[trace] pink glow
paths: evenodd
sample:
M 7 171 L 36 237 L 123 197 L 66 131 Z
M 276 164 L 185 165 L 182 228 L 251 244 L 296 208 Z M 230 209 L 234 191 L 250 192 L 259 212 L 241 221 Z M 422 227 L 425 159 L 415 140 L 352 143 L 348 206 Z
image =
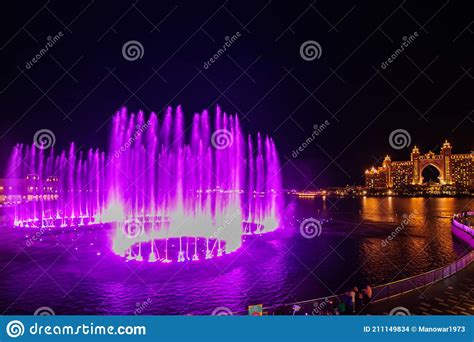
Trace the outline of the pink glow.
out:
M 114 232 L 111 238 L 113 251 L 129 260 L 163 262 L 207 259 L 235 251 L 242 245 L 242 234 L 264 233 L 277 229 L 280 221 L 281 181 L 279 159 L 273 142 L 269 137 L 244 138 L 237 116 L 223 114 L 218 106 L 212 123 L 207 111 L 194 115 L 191 126 L 185 129 L 183 110 L 179 106 L 174 113 L 170 107 L 160 120 L 153 112 L 147 119 L 143 112 L 129 115 L 124 107 L 113 118 L 108 153 L 90 149 L 87 154 L 76 151 L 73 142 L 67 152 L 56 153 L 51 149 L 46 156 L 44 151 L 31 146 L 17 145 L 12 154 L 9 173 L 20 179 L 29 176 L 28 185 L 33 188 L 34 199 L 15 208 L 15 226 L 32 228 L 51 227 L 69 227 L 107 223 L 114 223 Z

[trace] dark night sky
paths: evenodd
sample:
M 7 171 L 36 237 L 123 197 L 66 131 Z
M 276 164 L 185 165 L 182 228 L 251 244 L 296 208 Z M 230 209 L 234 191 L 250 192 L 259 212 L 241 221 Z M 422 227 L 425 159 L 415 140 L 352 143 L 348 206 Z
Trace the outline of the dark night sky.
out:
M 363 170 L 387 153 L 394 159 L 408 158 L 411 147 L 416 143 L 423 152 L 437 148 L 447 137 L 457 152 L 468 153 L 473 146 L 473 35 L 472 12 L 468 7 L 468 1 L 377 1 L 366 2 L 317 1 L 203 1 L 184 1 L 92 1 L 11 2 L 0 11 L 1 125 L 2 160 L 5 164 L 14 142 L 31 143 L 34 133 L 43 127 L 54 131 L 57 147 L 65 147 L 72 139 L 80 146 L 105 148 L 109 117 L 124 104 L 132 111 L 140 110 L 161 112 L 166 105 L 183 105 L 188 124 L 193 113 L 218 102 L 227 113 L 239 113 L 245 131 L 254 134 L 259 131 L 273 136 L 278 146 L 284 168 L 285 185 L 305 188 L 362 183 Z M 394 150 L 388 143 L 389 133 L 398 128 L 408 130 L 412 141 L 408 149 Z M 317 41 L 322 47 L 322 58 L 309 62 L 301 59 L 299 46 L 307 40 Z M 124 60 L 121 47 L 129 40 L 138 40 L 144 47 L 144 58 L 132 62 Z M 238 30 L 242 35 L 221 58 L 206 70 L 202 66 L 222 45 L 226 36 L 233 36 Z M 65 35 L 32 68 L 26 69 L 25 63 L 34 57 L 44 45 L 48 36 L 53 36 L 60 31 Z M 312 132 L 313 124 L 331 123 L 300 156 L 294 158 L 290 155 Z M 420 35 L 385 71 L 380 66 L 400 45 L 403 37 L 416 32 Z

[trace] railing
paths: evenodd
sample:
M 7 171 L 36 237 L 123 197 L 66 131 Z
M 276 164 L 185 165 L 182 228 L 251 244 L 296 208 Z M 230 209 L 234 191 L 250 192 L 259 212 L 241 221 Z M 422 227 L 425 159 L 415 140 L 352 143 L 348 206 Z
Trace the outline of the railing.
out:
M 469 265 L 474 261 L 474 251 L 470 252 L 454 262 L 448 265 L 417 275 L 390 283 L 374 287 L 372 301 L 375 302 L 391 298 L 414 290 L 418 288 L 430 285 L 451 276 Z
M 414 276 L 387 284 L 375 287 L 373 294 L 373 302 L 379 301 L 403 294 L 421 287 L 429 285 L 448 277 L 468 266 L 474 259 L 474 251 L 472 251 L 451 264 Z M 474 230 L 468 226 L 462 224 L 456 221 L 457 214 L 453 219 L 453 225 L 466 231 L 469 235 L 474 236 Z M 474 212 L 468 212 L 466 216 L 472 216 Z
M 473 228 L 469 226 L 469 218 L 467 218 L 467 222 L 466 220 L 467 225 L 462 222 L 462 218 L 464 218 L 458 214 L 453 217 L 452 224 L 457 228 L 461 230 L 466 233 L 472 237 L 474 237 L 474 230 Z M 474 216 L 474 212 L 466 212 L 467 216 Z
M 474 261 L 474 251 L 470 251 L 469 253 L 448 265 L 417 275 L 374 287 L 371 302 L 376 302 L 392 298 L 412 291 L 425 286 L 430 285 L 449 277 L 468 266 Z M 307 314 L 311 315 L 332 314 L 339 303 L 344 301 L 345 294 L 341 294 L 331 296 L 279 305 L 263 308 L 270 314 Z M 459 222 L 453 218 L 453 225 L 467 232 L 474 237 L 474 229 Z M 467 216 L 473 216 L 474 212 L 468 212 Z
M 448 265 L 417 275 L 382 285 L 377 286 L 373 288 L 373 294 L 371 302 L 376 302 L 388 299 L 410 292 L 414 290 L 437 282 L 449 277 L 459 271 L 470 265 L 474 260 L 474 252 L 473 250 L 456 261 Z M 318 315 L 333 314 L 335 309 L 339 303 L 344 302 L 344 294 L 330 296 L 291 303 L 272 306 L 263 309 L 271 314 L 282 314 L 286 315 L 290 314 L 299 314 Z M 245 314 L 243 311 L 239 314 Z

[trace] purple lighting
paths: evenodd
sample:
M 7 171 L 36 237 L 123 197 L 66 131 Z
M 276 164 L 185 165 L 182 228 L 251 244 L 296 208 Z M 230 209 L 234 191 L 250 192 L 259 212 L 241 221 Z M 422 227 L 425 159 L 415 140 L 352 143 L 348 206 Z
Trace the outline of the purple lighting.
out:
M 281 197 L 281 176 L 277 151 L 271 138 L 244 136 L 237 116 L 228 115 L 217 108 L 213 121 L 207 111 L 194 114 L 191 126 L 186 130 L 182 109 L 178 107 L 174 112 L 169 107 L 160 120 L 154 112 L 147 119 L 143 112 L 129 115 L 124 107 L 113 116 L 108 152 L 90 149 L 87 153 L 78 152 L 73 142 L 68 151 L 43 150 L 34 146 L 16 145 L 9 166 L 9 176 L 18 179 L 26 179 L 28 197 L 15 205 L 15 226 L 27 228 L 64 228 L 109 223 L 113 223 L 112 250 L 128 260 L 162 262 L 208 259 L 235 251 L 242 245 L 242 236 L 248 234 L 261 234 L 277 229 L 280 221 Z

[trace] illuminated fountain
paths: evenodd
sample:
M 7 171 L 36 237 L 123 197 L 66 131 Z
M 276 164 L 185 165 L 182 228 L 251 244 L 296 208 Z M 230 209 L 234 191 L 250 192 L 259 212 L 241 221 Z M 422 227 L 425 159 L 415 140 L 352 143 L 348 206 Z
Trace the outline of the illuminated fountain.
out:
M 14 207 L 15 211 L 14 227 L 39 228 L 72 227 L 102 223 L 101 216 L 105 205 L 104 162 L 105 155 L 97 150 L 89 150 L 85 159 L 82 152 L 77 153 L 74 143 L 71 143 L 70 148 L 57 155 L 52 147 L 47 153 L 44 149 L 37 148 L 34 144 L 28 146 L 19 144 L 14 147 L 11 157 L 7 174 L 9 178 L 26 180 L 21 185 L 21 196 Z
M 47 156 L 43 150 L 30 146 L 16 145 L 10 164 L 9 174 L 17 179 L 27 177 L 28 196 L 33 196 L 31 201 L 16 205 L 15 226 L 33 228 L 72 227 L 108 223 L 114 223 L 113 251 L 129 260 L 160 261 L 164 262 L 207 259 L 235 251 L 242 245 L 242 235 L 270 232 L 278 228 L 281 193 L 280 167 L 276 147 L 270 138 L 244 136 L 237 116 L 227 115 L 218 108 L 212 121 L 207 111 L 193 116 L 191 127 L 186 131 L 182 111 L 179 106 L 174 113 L 170 107 L 160 120 L 153 112 L 147 119 L 141 111 L 136 115 L 127 113 L 126 108 L 119 111 L 113 119 L 108 153 L 90 149 L 86 156 L 77 152 L 73 143 L 69 150 L 58 155 L 51 149 Z

